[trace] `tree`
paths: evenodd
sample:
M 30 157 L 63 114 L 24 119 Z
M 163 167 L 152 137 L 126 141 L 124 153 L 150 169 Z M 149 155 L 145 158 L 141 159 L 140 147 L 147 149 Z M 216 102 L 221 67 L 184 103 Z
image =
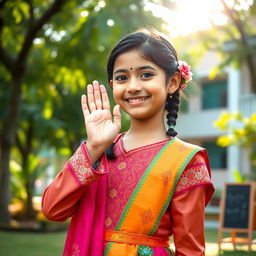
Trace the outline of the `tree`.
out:
M 39 17 L 36 15 L 32 1 L 10 1 L 2 0 L 0 3 L 0 59 L 2 63 L 9 72 L 10 78 L 9 98 L 7 104 L 8 106 L 5 115 L 1 131 L 0 160 L 1 177 L 0 184 L 0 199 L 1 203 L 0 208 L 0 225 L 3 226 L 9 223 L 8 203 L 9 201 L 9 175 L 10 177 L 9 165 L 11 148 L 14 143 L 16 127 L 18 121 L 22 92 L 22 80 L 25 74 L 27 66 L 28 58 L 30 52 L 35 38 L 44 25 L 49 21 L 52 16 L 60 11 L 65 2 L 66 1 L 56 0 L 41 12 Z M 21 44 L 17 46 L 13 45 L 9 46 L 5 37 L 6 33 L 10 32 L 12 27 L 15 26 L 15 22 L 19 24 L 20 20 L 19 15 L 16 15 L 16 22 L 7 17 L 12 13 L 10 12 L 17 13 L 21 11 L 27 17 L 25 30 L 23 38 L 18 38 L 18 40 L 22 40 Z M 14 47 L 16 48 L 16 56 L 11 55 L 9 50 Z M 17 30 L 24 29 L 24 27 L 22 27 Z M 7 25 L 4 23 L 8 21 Z
M 249 72 L 251 87 L 252 92 L 256 94 L 256 64 L 255 57 L 256 59 L 255 49 L 255 45 L 251 45 L 249 41 L 251 35 L 256 32 L 253 24 L 253 17 L 256 13 L 256 4 L 255 0 L 251 6 L 247 0 L 246 3 L 248 4 L 249 10 L 244 10 L 241 8 L 244 1 L 238 0 L 234 1 L 232 8 L 228 6 L 225 0 L 221 0 L 223 5 L 225 14 L 228 16 L 231 22 L 236 30 L 238 34 L 238 39 L 232 32 L 232 28 L 228 27 L 225 27 L 225 31 L 230 35 L 232 41 L 236 42 L 236 49 L 233 54 L 233 58 L 246 64 L 248 68 Z
M 256 179 L 256 114 L 254 114 L 249 118 L 245 118 L 239 113 L 234 113 L 230 114 L 226 112 L 223 112 L 220 117 L 214 124 L 222 131 L 226 132 L 226 135 L 220 136 L 217 141 L 217 144 L 223 147 L 227 147 L 231 145 L 238 145 L 239 147 L 248 149 L 250 153 L 250 158 L 252 165 L 252 169 L 254 171 L 250 174 L 249 179 L 254 180 Z
M 255 26 L 256 8 L 256 2 L 248 0 L 237 0 L 231 1 L 221 0 L 223 7 L 223 12 L 228 20 L 226 24 L 219 26 L 212 21 L 213 26 L 211 30 L 202 32 L 203 31 L 198 32 L 195 36 L 200 36 L 200 40 L 203 46 L 208 50 L 212 50 L 222 57 L 222 61 L 220 65 L 214 68 L 210 74 L 211 78 L 219 74 L 223 73 L 223 68 L 232 65 L 237 68 L 244 64 L 248 68 L 252 93 L 256 93 L 256 57 L 255 44 L 251 43 L 256 32 Z M 225 47 L 229 45 L 233 47 Z

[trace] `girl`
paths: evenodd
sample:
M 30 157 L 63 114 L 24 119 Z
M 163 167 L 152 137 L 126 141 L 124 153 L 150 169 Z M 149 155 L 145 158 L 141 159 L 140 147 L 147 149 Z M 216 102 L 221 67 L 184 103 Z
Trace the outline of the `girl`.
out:
M 128 35 L 118 42 L 111 52 L 107 66 L 108 78 L 116 104 L 113 110 L 113 119 L 110 110 L 109 101 L 105 87 L 96 81 L 87 86 L 87 96 L 83 95 L 81 100 L 88 140 L 81 144 L 62 170 L 44 192 L 42 204 L 42 209 L 48 220 L 63 221 L 72 216 L 64 251 L 64 256 L 113 256 L 153 255 L 158 256 L 173 255 L 198 256 L 204 255 L 205 248 L 204 233 L 204 208 L 214 191 L 210 176 L 209 164 L 206 151 L 200 147 L 186 143 L 176 138 L 177 133 L 174 128 L 178 114 L 180 92 L 191 78 L 192 74 L 185 62 L 178 61 L 175 49 L 165 38 L 155 31 L 145 29 Z M 121 119 L 120 108 L 130 115 L 130 128 L 126 133 L 118 134 L 121 127 Z M 169 250 L 169 239 L 173 235 L 175 252 Z M 167 132 L 164 120 L 164 111 L 167 110 Z

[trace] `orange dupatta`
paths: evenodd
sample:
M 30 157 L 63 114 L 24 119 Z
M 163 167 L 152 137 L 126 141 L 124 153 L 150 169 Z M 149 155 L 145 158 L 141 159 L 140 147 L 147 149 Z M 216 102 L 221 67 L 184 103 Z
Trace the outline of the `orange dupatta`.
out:
M 117 231 L 152 236 L 156 230 L 162 217 L 166 210 L 170 202 L 176 187 L 178 181 L 183 171 L 188 163 L 198 151 L 204 150 L 201 147 L 186 143 L 177 138 L 173 138 L 163 147 L 151 163 L 142 177 L 128 202 L 119 220 L 115 229 Z M 138 255 L 139 244 L 134 244 L 109 242 L 104 254 L 106 256 L 126 255 L 133 256 Z

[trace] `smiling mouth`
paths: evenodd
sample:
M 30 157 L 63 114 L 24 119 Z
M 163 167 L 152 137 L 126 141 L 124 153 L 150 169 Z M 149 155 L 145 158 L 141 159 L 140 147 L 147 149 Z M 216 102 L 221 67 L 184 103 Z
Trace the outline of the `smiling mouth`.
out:
M 127 102 L 131 104 L 138 104 L 143 102 L 149 98 L 151 97 L 147 96 L 144 96 L 146 97 L 142 97 L 130 98 L 126 99 Z

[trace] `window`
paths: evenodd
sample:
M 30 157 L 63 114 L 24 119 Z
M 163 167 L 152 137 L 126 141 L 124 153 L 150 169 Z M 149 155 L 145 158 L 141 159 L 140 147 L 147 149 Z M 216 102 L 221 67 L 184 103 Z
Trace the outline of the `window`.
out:
M 213 142 L 204 142 L 202 145 L 203 147 L 207 149 L 208 155 L 210 160 L 211 168 L 214 169 L 226 169 L 227 167 L 227 148 L 219 147 L 216 143 L 216 142 L 211 141 Z
M 227 106 L 227 83 L 226 79 L 221 81 L 209 81 L 202 83 L 202 109 L 206 110 L 207 109 L 211 109 L 225 107 Z

